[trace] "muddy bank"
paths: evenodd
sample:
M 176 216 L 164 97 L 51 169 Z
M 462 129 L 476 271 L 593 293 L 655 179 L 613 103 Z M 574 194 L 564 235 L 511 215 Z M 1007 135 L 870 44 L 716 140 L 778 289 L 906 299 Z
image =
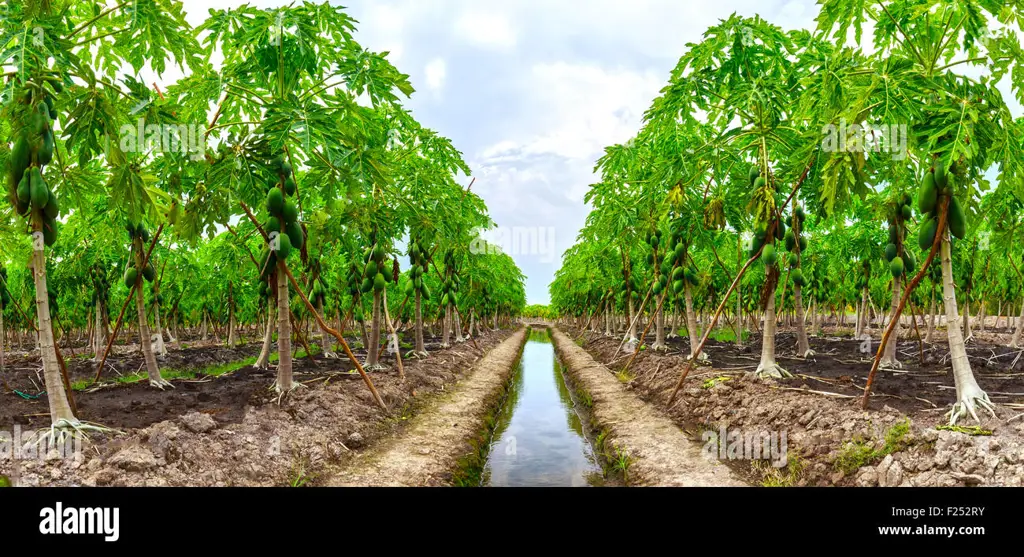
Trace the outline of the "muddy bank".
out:
M 485 420 L 495 409 L 507 384 L 527 335 L 528 328 L 522 328 L 489 352 L 473 366 L 473 370 L 448 393 L 440 396 L 423 412 L 410 420 L 402 430 L 367 452 L 358 454 L 345 465 L 332 471 L 325 484 L 333 486 L 449 486 L 461 463 L 479 454 L 481 431 L 485 429 Z
M 56 451 L 48 455 L 23 454 L 21 459 L 11 460 L 9 451 L 0 451 L 0 475 L 8 476 L 19 485 L 102 486 L 170 485 L 175 486 L 277 486 L 322 484 L 327 467 L 344 463 L 358 451 L 370 446 L 420 409 L 423 396 L 449 389 L 486 352 L 515 332 L 509 330 L 492 332 L 475 339 L 478 349 L 470 341 L 432 352 L 428 359 L 405 361 L 406 381 L 401 382 L 390 358 L 388 369 L 370 373 L 391 414 L 387 416 L 376 404 L 348 360 L 320 360 L 303 375 L 295 374 L 304 385 L 278 405 L 271 389 L 274 372 L 256 372 L 249 366 L 219 377 L 207 377 L 200 383 L 177 382 L 177 390 L 161 392 L 141 385 L 111 389 L 121 391 L 127 414 L 144 403 L 132 404 L 134 389 L 153 393 L 144 405 L 155 410 L 173 404 L 176 397 L 206 398 L 242 382 L 252 395 L 205 403 L 233 408 L 231 412 L 217 412 L 205 407 L 185 408 L 179 415 L 137 428 L 121 428 L 121 433 L 95 434 L 73 458 L 60 458 Z M 196 385 L 200 392 L 193 391 L 186 385 Z
M 974 367 L 978 381 L 1000 406 L 997 419 L 986 418 L 978 428 L 973 420 L 963 420 L 960 428 L 948 429 L 944 415 L 952 398 L 952 376 L 942 365 L 948 349 L 940 342 L 925 346 L 925 363 L 921 365 L 917 342 L 900 342 L 904 370 L 880 372 L 871 406 L 865 411 L 860 409 L 859 399 L 870 364 L 868 357 L 859 355 L 855 341 L 834 337 L 813 337 L 811 343 L 818 354 L 807 360 L 793 356 L 792 332 L 778 335 L 779 363 L 796 376 L 787 380 L 755 380 L 747 373 L 755 368 L 760 350 L 759 339 L 740 349 L 731 343 L 709 343 L 710 366 L 698 367 L 691 373 L 671 409 L 667 405 L 669 395 L 685 364 L 688 348 L 685 339 L 672 339 L 669 352 L 641 351 L 624 378 L 629 388 L 697 437 L 705 431 L 751 433 L 786 433 L 788 462 L 784 469 L 767 466 L 765 462 L 739 459 L 729 465 L 744 474 L 750 482 L 765 485 L 858 486 L 1020 486 L 1024 477 L 1024 427 L 1019 405 L 1024 399 L 1024 388 L 1015 388 L 1023 379 L 1014 369 L 1014 355 L 998 357 L 1009 349 L 978 342 L 969 346 L 973 365 L 988 357 L 987 365 Z M 599 361 L 611 361 L 621 338 L 577 331 L 572 334 Z M 619 372 L 628 359 L 620 353 L 611 368 Z
M 560 330 L 553 328 L 551 333 L 558 355 L 577 388 L 590 403 L 591 426 L 601 430 L 602 450 L 611 462 L 621 468 L 628 485 L 645 486 L 738 486 L 745 485 L 729 468 L 704 456 L 701 445 L 693 441 L 671 420 L 627 390 L 609 369 L 598 363 L 582 348 Z

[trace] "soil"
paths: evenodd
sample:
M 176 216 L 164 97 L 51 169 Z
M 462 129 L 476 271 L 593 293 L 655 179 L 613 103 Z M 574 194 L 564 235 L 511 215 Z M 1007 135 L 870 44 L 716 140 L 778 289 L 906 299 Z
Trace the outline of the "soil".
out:
M 606 367 L 598 363 L 559 329 L 553 328 L 551 334 L 559 357 L 575 384 L 586 393 L 591 401 L 591 426 L 603 432 L 603 452 L 607 455 L 625 454 L 629 457 L 623 475 L 627 484 L 633 486 L 739 486 L 745 485 L 730 469 L 713 460 L 704 458 L 699 446 L 661 412 L 646 404 L 624 387 Z M 609 461 L 616 462 L 615 456 L 605 456 Z
M 335 486 L 440 486 L 451 485 L 453 472 L 457 472 L 461 461 L 474 454 L 477 448 L 474 443 L 483 429 L 486 416 L 493 410 L 515 368 L 515 363 L 525 341 L 527 328 L 523 328 L 494 348 L 475 365 L 472 372 L 426 411 L 410 420 L 404 431 L 353 459 L 344 467 L 333 472 L 326 485 Z
M 117 431 L 90 434 L 85 450 L 63 459 L 55 449 L 36 458 L 11 459 L 10 443 L 0 445 L 0 475 L 8 476 L 18 485 L 153 485 L 218 486 L 315 485 L 323 482 L 326 468 L 340 465 L 394 430 L 423 406 L 424 395 L 445 390 L 470 369 L 476 360 L 515 331 L 503 329 L 469 341 L 442 350 L 434 337 L 427 344 L 430 358 L 404 359 L 406 380 L 400 380 L 392 358 L 384 358 L 386 369 L 369 373 L 391 414 L 380 409 L 348 359 L 294 359 L 295 379 L 305 385 L 278 402 L 271 388 L 276 370 L 261 371 L 247 365 L 224 375 L 172 380 L 175 390 L 158 391 L 146 382 L 123 384 L 110 380 L 75 393 L 79 418 Z M 257 356 L 261 345 L 254 342 L 235 349 L 209 345 L 177 349 L 168 346 L 169 354 L 161 362 L 162 369 L 195 370 Z M 9 435 L 12 425 L 24 432 L 49 426 L 46 397 L 30 399 L 5 391 L 0 408 L 0 429 Z M 6 377 L 9 387 L 30 396 L 39 393 L 41 367 L 38 356 L 14 355 L 8 362 Z M 105 377 L 133 374 L 144 366 L 138 353 L 111 356 Z M 92 377 L 95 371 L 93 362 L 68 358 L 71 381 Z M 356 351 L 361 362 L 366 354 Z
M 850 332 L 832 328 L 810 339 L 816 355 L 807 359 L 796 357 L 796 333 L 786 330 L 776 335 L 777 362 L 795 377 L 781 380 L 756 380 L 751 375 L 760 360 L 761 340 L 757 334 L 740 349 L 732 342 L 709 341 L 704 350 L 713 365 L 697 367 L 691 372 L 672 407 L 668 407 L 668 397 L 684 368 L 689 351 L 687 338 L 668 339 L 668 352 L 641 351 L 629 369 L 626 386 L 699 439 L 705 431 L 786 432 L 790 457 L 787 469 L 770 469 L 762 462 L 730 461 L 726 462 L 752 482 L 768 485 L 1006 485 L 1019 486 L 1024 478 L 1024 421 L 1019 419 L 1024 403 L 1024 372 L 1020 349 L 1008 348 L 1010 331 L 979 333 L 967 348 L 978 383 L 999 406 L 996 419 L 979 413 L 982 423 L 962 418 L 960 426 L 977 426 L 986 431 L 938 430 L 949 421 L 944 415 L 954 401 L 955 394 L 944 329 L 937 331 L 931 344 L 924 344 L 923 362 L 916 337 L 902 338 L 897 349 L 903 369 L 878 371 L 869 410 L 860 410 L 860 400 L 877 343 L 870 354 L 860 353 L 861 341 L 853 340 Z M 601 332 L 571 333 L 594 358 L 619 373 L 633 352 L 615 354 L 622 336 L 606 337 Z M 870 453 L 859 467 L 848 464 L 855 448 Z M 900 436 L 898 426 L 909 418 L 909 432 Z M 886 434 L 895 441 L 886 446 Z M 876 344 L 879 329 L 873 328 Z

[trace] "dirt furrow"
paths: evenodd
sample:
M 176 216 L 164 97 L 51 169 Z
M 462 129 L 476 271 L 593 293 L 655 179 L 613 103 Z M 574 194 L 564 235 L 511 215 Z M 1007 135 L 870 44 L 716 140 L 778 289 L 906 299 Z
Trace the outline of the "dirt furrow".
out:
M 526 338 L 527 329 L 523 328 L 494 348 L 477 363 L 468 377 L 457 384 L 451 393 L 436 401 L 434 407 L 420 412 L 404 430 L 389 440 L 383 441 L 368 452 L 354 458 L 342 469 L 337 471 L 325 483 L 332 486 L 431 486 L 446 485 L 460 458 L 472 451 L 471 440 L 477 437 L 483 426 L 484 418 L 498 399 L 514 368 L 515 363 Z
M 705 457 L 699 445 L 687 437 L 685 433 L 666 416 L 625 389 L 623 385 L 607 367 L 598 363 L 569 337 L 557 328 L 551 328 L 551 334 L 559 357 L 575 383 L 588 394 L 592 401 L 591 418 L 594 426 L 604 431 L 604 453 L 614 456 L 621 452 L 629 456 L 630 463 L 625 476 L 629 485 L 650 486 L 741 486 L 746 485 L 726 466 Z

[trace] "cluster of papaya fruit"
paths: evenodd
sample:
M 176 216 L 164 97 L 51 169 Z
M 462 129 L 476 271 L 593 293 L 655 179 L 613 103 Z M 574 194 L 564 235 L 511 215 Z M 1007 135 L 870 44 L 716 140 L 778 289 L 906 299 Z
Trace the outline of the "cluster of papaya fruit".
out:
M 110 288 L 110 284 L 105 269 L 97 262 L 90 271 L 90 275 L 93 286 L 93 296 L 90 303 L 95 304 L 99 298 L 106 299 Z
M 807 283 L 802 270 L 799 265 L 800 261 L 799 254 L 807 250 L 808 244 L 807 238 L 801 233 L 798 241 L 795 233 L 791 228 L 784 233 L 784 244 L 785 248 L 790 254 L 789 259 L 790 273 L 790 277 L 796 287 L 805 287 Z M 794 215 L 801 231 L 803 227 L 806 218 L 806 214 L 802 207 L 797 206 L 794 211 Z
M 128 221 L 125 227 L 134 246 L 135 239 L 139 239 L 144 247 L 150 241 L 150 235 L 144 224 Z M 135 261 L 132 259 L 127 268 L 124 277 L 124 283 L 126 287 L 130 289 L 136 283 L 138 276 L 138 272 Z M 155 269 L 151 260 L 142 271 L 143 278 L 148 282 L 153 282 L 155 279 Z
M 270 182 L 266 200 L 266 208 L 270 216 L 265 226 L 266 233 L 273 238 L 276 234 L 278 241 L 274 256 L 286 261 L 293 249 L 301 250 L 303 245 L 308 239 L 302 227 L 298 221 L 298 209 L 294 202 L 286 198 L 295 194 L 295 185 L 291 165 L 280 155 L 271 161 L 271 166 L 277 174 L 278 178 Z M 269 260 L 270 254 L 260 262 L 265 262 Z M 262 267 L 273 267 L 275 262 L 271 263 Z
M 322 279 L 318 277 L 312 281 L 312 284 L 308 298 L 311 304 L 315 307 L 322 305 L 326 306 L 327 301 L 326 297 L 327 293 L 327 289 Z
M 7 288 L 7 281 L 8 277 L 6 268 L 0 267 L 0 311 L 5 310 L 11 299 Z
M 379 293 L 383 291 L 388 283 L 391 282 L 393 273 L 385 267 L 385 261 L 387 254 L 382 244 L 376 240 L 376 233 L 371 233 L 371 240 L 372 247 L 366 249 L 363 256 L 364 267 L 362 277 L 361 292 L 365 294 L 371 292 Z
M 155 284 L 153 284 L 150 289 L 150 294 L 151 304 L 162 307 L 164 303 L 164 299 L 160 291 L 159 287 Z
M 855 284 L 856 290 L 859 293 L 869 286 L 871 267 L 871 260 L 864 258 L 861 262 L 863 272 L 857 279 Z
M 405 290 L 405 295 L 412 298 L 418 291 L 423 299 L 430 299 L 430 291 L 424 279 L 429 270 L 429 249 L 422 236 L 418 231 L 415 230 L 410 233 L 410 242 L 408 253 L 412 266 L 410 270 L 411 281 L 407 286 Z
M 938 232 L 938 212 L 943 198 L 948 197 L 949 201 L 947 205 L 947 221 L 950 233 L 957 239 L 963 239 L 966 234 L 966 216 L 962 206 L 953 194 L 950 174 L 941 162 L 936 166 L 927 170 L 919 188 L 918 203 L 918 209 L 924 218 L 918 236 L 920 250 L 929 251 Z
M 673 231 L 669 237 L 664 254 L 658 268 L 656 278 L 652 288 L 652 294 L 659 296 L 668 288 L 670 280 L 672 292 L 677 295 L 683 291 L 686 283 L 696 285 L 698 281 L 696 270 L 693 266 L 685 267 L 685 259 L 687 251 L 687 246 L 682 237 L 681 231 Z M 649 258 L 653 263 L 653 254 L 662 243 L 662 231 L 657 229 L 647 235 L 647 243 L 653 248 Z
M 455 256 L 453 250 L 448 250 L 444 256 L 444 263 L 445 267 L 448 271 L 448 277 L 442 282 L 441 292 L 440 307 L 445 308 L 449 303 L 458 306 L 458 298 L 457 294 L 461 286 L 461 280 L 455 268 Z
M 889 218 L 889 241 L 885 249 L 885 257 L 889 265 L 890 272 L 893 278 L 897 278 L 914 273 L 916 269 L 916 259 L 912 251 L 907 249 L 901 238 L 906 230 L 906 224 L 912 217 L 911 205 L 912 201 L 911 197 L 908 193 L 904 193 L 895 202 Z
M 40 224 L 46 246 L 53 246 L 57 237 L 56 219 L 60 211 L 56 197 L 42 175 L 42 168 L 51 162 L 55 150 L 53 123 L 57 116 L 52 93 L 44 87 L 29 83 L 16 96 L 19 107 L 15 112 L 15 139 L 11 154 L 9 185 L 9 198 L 20 216 L 33 214 L 33 221 Z M 63 89 L 57 78 L 48 78 L 45 82 L 57 94 Z

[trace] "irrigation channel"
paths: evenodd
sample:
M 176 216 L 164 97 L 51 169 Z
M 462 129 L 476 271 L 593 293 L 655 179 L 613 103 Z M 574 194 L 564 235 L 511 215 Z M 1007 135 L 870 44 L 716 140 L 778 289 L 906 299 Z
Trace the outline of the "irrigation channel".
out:
M 535 328 L 529 332 L 505 401 L 497 416 L 492 441 L 482 476 L 482 485 L 497 487 L 571 487 L 592 485 L 593 479 L 601 477 L 601 468 L 587 432 L 584 408 L 575 401 L 572 390 L 567 384 L 548 330 Z

